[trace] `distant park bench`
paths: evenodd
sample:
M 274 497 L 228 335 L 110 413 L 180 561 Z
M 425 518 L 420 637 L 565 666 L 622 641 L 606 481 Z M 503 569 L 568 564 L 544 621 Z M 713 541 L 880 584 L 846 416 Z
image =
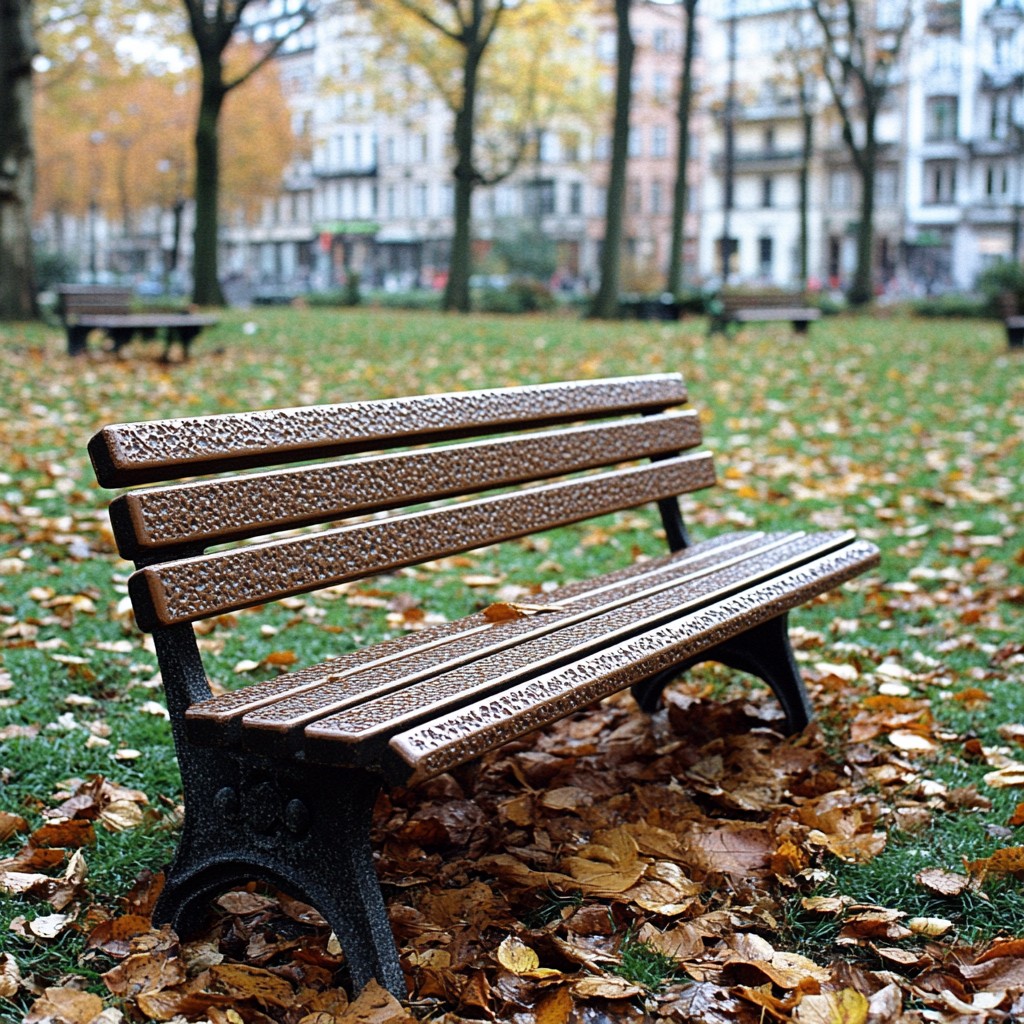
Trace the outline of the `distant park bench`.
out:
M 738 532 L 691 544 L 677 497 L 710 486 L 716 479 L 696 411 L 677 409 L 688 397 L 678 374 L 657 374 L 114 425 L 94 435 L 88 446 L 99 483 L 110 488 L 193 479 L 129 491 L 113 500 L 109 513 L 120 553 L 138 566 L 127 584 L 139 628 L 152 634 L 169 709 L 185 796 L 184 832 L 154 916 L 184 933 L 196 930 L 214 893 L 254 879 L 270 882 L 319 908 L 341 942 L 355 987 L 374 977 L 399 996 L 406 991 L 369 844 L 372 808 L 382 785 L 409 785 L 443 773 L 629 687 L 642 710 L 654 711 L 669 680 L 701 661 L 719 661 L 766 680 L 782 705 L 789 733 L 804 728 L 812 711 L 788 640 L 787 613 L 878 563 L 878 549 L 848 532 Z M 532 597 L 527 605 L 497 605 L 463 619 L 397 637 L 213 697 L 193 623 L 645 505 L 657 507 L 670 553 Z
M 710 328 L 711 333 L 726 333 L 731 325 L 763 321 L 787 321 L 791 323 L 794 332 L 800 334 L 808 333 L 809 324 L 821 318 L 820 310 L 805 303 L 802 294 L 772 290 L 754 291 L 723 291 L 715 301 Z
M 1024 316 L 1010 316 L 1005 319 L 1005 326 L 1007 334 L 1008 347 L 1012 348 L 1024 348 Z
M 96 329 L 109 337 L 116 354 L 136 336 L 148 340 L 162 336 L 165 345 L 163 359 L 168 360 L 172 344 L 176 341 L 181 345 L 184 358 L 188 359 L 191 342 L 204 328 L 218 323 L 217 317 L 185 312 L 139 312 L 132 308 L 133 291 L 126 287 L 91 285 L 59 285 L 56 290 L 58 301 L 57 309 L 66 330 L 68 355 L 75 356 L 86 353 L 88 335 Z

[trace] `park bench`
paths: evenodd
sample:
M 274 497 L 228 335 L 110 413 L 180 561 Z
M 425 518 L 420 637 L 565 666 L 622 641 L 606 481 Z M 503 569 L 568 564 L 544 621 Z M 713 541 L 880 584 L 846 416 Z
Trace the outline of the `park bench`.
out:
M 219 322 L 213 316 L 177 311 L 137 311 L 132 308 L 133 291 L 127 287 L 88 285 L 60 285 L 57 289 L 57 309 L 66 330 L 68 355 L 77 356 L 86 353 L 88 335 L 94 330 L 105 332 L 117 353 L 136 336 L 148 340 L 163 335 L 164 346 L 163 360 L 168 360 L 171 347 L 175 340 L 181 344 L 184 358 L 188 358 L 191 342 L 204 328 Z
M 745 290 L 732 292 L 724 291 L 715 299 L 710 328 L 711 333 L 726 333 L 731 325 L 762 321 L 789 321 L 794 332 L 800 334 L 807 333 L 810 323 L 820 319 L 821 313 L 819 309 L 807 305 L 802 294 L 768 290 L 758 291 Z
M 1010 316 L 1005 319 L 1005 326 L 1007 334 L 1008 348 L 1024 348 L 1024 316 Z
M 127 583 L 138 627 L 153 634 L 183 781 L 185 811 L 180 846 L 155 913 L 183 933 L 195 930 L 213 893 L 249 880 L 265 880 L 319 908 L 340 941 L 356 987 L 375 977 L 397 995 L 406 992 L 368 841 L 372 808 L 382 785 L 410 785 L 451 769 L 628 687 L 643 710 L 654 711 L 669 680 L 699 661 L 715 660 L 762 677 L 780 699 L 789 732 L 801 730 L 812 713 L 788 639 L 786 613 L 878 563 L 878 549 L 846 532 L 739 532 L 691 544 L 680 511 L 679 496 L 714 484 L 712 456 L 699 448 L 702 428 L 678 374 L 658 374 L 105 426 L 88 447 L 101 486 L 131 488 L 113 500 L 109 513 L 120 554 L 138 566 Z M 512 617 L 489 609 L 212 697 L 193 623 L 643 505 L 658 507 L 669 552 L 538 596 Z

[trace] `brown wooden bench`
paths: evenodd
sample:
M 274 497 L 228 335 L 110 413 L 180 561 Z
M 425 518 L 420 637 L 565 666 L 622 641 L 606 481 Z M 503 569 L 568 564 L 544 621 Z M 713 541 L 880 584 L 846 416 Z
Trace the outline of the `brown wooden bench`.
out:
M 1005 319 L 1005 325 L 1007 336 L 1008 348 L 1024 348 L 1024 316 L 1010 316 Z
M 768 290 L 760 291 L 723 291 L 715 300 L 710 328 L 711 333 L 727 333 L 731 325 L 762 321 L 789 321 L 795 333 L 806 334 L 811 323 L 821 318 L 821 311 L 807 304 L 802 294 Z
M 374 976 L 396 994 L 405 994 L 403 977 L 376 876 L 369 840 L 371 811 L 381 786 L 428 779 L 630 686 L 642 709 L 656 709 L 665 684 L 695 663 L 713 659 L 762 677 L 779 697 L 790 732 L 809 722 L 810 706 L 787 638 L 787 612 L 878 563 L 878 549 L 846 532 L 741 532 L 691 544 L 680 513 L 678 496 L 712 485 L 715 475 L 696 412 L 676 409 L 687 397 L 679 375 L 661 374 L 107 426 L 88 445 L 99 483 L 110 488 L 209 475 L 211 479 L 131 490 L 112 501 L 110 515 L 120 553 L 138 566 L 128 585 L 138 625 L 152 634 L 165 687 L 186 800 L 183 835 L 156 914 L 183 932 L 194 929 L 213 893 L 251 878 L 270 882 L 318 907 L 339 937 L 356 987 Z M 482 612 L 212 697 L 193 622 L 651 503 L 659 509 L 669 553 L 537 597 L 537 613 L 499 622 Z
M 188 358 L 191 343 L 203 329 L 218 322 L 216 317 L 179 311 L 162 311 L 142 312 L 132 309 L 133 290 L 124 287 L 91 285 L 59 285 L 57 289 L 57 310 L 66 329 L 68 354 L 72 357 L 86 353 L 88 335 L 95 330 L 103 331 L 117 353 L 136 336 L 148 340 L 162 336 L 164 341 L 163 360 L 168 361 L 172 344 L 176 341 L 181 345 L 184 358 Z

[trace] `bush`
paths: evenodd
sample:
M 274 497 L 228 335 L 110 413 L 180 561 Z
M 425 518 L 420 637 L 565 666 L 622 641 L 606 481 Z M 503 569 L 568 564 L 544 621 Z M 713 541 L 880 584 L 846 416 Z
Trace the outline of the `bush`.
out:
M 556 302 L 549 289 L 539 282 L 528 279 L 515 279 L 505 288 L 486 287 L 479 292 L 477 298 L 478 309 L 485 312 L 513 314 L 530 312 L 549 311 L 555 308 Z
M 911 311 L 918 316 L 927 317 L 986 317 L 990 315 L 990 300 L 974 295 L 951 293 L 946 295 L 934 296 L 914 301 L 910 305 Z
M 78 270 L 76 262 L 68 255 L 61 252 L 41 250 L 37 249 L 34 255 L 34 266 L 37 290 L 42 291 L 51 290 L 61 283 L 69 283 L 76 280 Z
M 1001 317 L 1015 314 L 1024 311 L 1024 265 L 1013 260 L 1001 260 L 988 267 L 979 277 L 977 283 L 978 290 L 984 295 L 987 302 L 990 315 Z

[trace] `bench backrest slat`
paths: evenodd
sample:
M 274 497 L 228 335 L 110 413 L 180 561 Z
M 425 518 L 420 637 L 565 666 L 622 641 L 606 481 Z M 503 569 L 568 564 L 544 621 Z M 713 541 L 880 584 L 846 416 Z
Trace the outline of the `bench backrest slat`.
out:
M 807 298 L 803 293 L 766 290 L 758 291 L 722 292 L 719 298 L 724 313 L 729 313 L 749 308 L 784 309 L 807 307 Z
M 174 557 L 177 549 L 194 550 L 288 529 L 296 529 L 419 503 L 554 477 L 634 459 L 679 452 L 700 444 L 701 430 L 698 415 L 690 410 L 443 447 L 438 447 L 273 472 L 129 492 L 113 501 L 110 512 L 121 556 L 133 560 Z
M 104 428 L 88 444 L 99 484 L 108 487 L 120 487 L 247 468 L 261 468 L 320 458 L 549 425 L 618 414 L 661 411 L 686 400 L 686 389 L 678 374 L 661 374 L 636 377 L 563 383 L 354 403 L 115 425 Z
M 568 480 L 439 508 L 326 530 L 313 534 L 161 563 L 143 568 L 130 578 L 129 587 L 139 627 L 146 631 L 217 615 L 545 530 L 693 491 L 714 483 L 714 470 L 709 453 L 694 453 L 640 466 Z
M 60 316 L 66 321 L 73 321 L 75 317 L 82 315 L 118 315 L 130 312 L 133 295 L 131 288 L 111 286 L 66 286 L 58 286 L 57 292 Z

